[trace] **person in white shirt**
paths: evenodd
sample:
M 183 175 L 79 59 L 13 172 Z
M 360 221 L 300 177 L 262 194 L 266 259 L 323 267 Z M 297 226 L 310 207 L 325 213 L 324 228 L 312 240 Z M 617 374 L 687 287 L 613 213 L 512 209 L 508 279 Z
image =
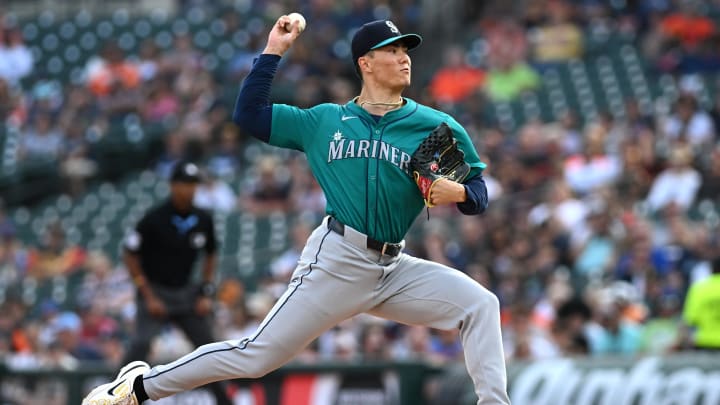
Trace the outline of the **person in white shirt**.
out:
M 692 167 L 692 153 L 689 146 L 677 146 L 671 151 L 669 159 L 670 166 L 661 172 L 654 180 L 646 200 L 647 205 L 653 212 L 658 211 L 663 209 L 672 203 L 685 212 L 693 203 L 702 181 L 699 172 Z
M 195 193 L 193 202 L 195 206 L 214 212 L 231 212 L 237 207 L 238 201 L 236 194 L 229 185 L 215 174 L 210 172 L 204 182 L 199 184 Z
M 706 112 L 698 108 L 697 101 L 692 94 L 684 94 L 677 98 L 674 112 L 665 119 L 662 129 L 665 137 L 669 141 L 685 140 L 696 148 L 711 143 L 715 137 L 715 130 L 713 121 L 710 115 Z
M 614 184 L 622 171 L 622 163 L 618 156 L 606 152 L 605 145 L 607 134 L 605 129 L 599 125 L 592 125 L 586 130 L 584 152 L 569 156 L 563 165 L 564 178 L 572 191 L 580 195 L 586 195 L 602 187 Z
M 12 85 L 17 84 L 18 81 L 32 72 L 34 63 L 32 53 L 23 42 L 22 33 L 18 28 L 3 29 L 1 21 L 0 24 L 0 77 Z

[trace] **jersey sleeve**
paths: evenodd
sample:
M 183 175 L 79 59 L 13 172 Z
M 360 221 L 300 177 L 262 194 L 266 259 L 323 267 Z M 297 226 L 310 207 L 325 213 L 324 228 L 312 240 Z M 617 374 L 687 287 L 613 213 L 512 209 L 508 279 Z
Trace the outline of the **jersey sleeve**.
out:
M 150 225 L 147 213 L 138 223 L 134 229 L 127 234 L 123 243 L 124 250 L 137 254 L 142 251 L 144 242 L 149 239 Z
M 289 105 L 283 104 L 273 104 L 272 119 L 269 143 L 275 146 L 301 151 L 305 151 L 305 145 L 308 139 L 314 135 L 318 124 L 318 117 L 320 113 L 321 105 L 308 109 L 304 109 Z
M 478 153 L 467 132 L 457 121 L 448 116 L 447 123 L 453 131 L 454 136 L 458 142 L 460 148 L 464 153 L 466 162 L 471 168 L 471 172 L 467 177 L 466 181 L 482 173 L 482 171 L 486 168 L 486 164 L 480 160 Z

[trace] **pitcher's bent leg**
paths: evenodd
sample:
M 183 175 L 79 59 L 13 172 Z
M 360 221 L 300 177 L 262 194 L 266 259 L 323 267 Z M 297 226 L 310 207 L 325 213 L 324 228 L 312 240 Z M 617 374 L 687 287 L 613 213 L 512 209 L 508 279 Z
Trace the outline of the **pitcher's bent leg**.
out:
M 464 350 L 466 366 L 475 386 L 475 391 L 479 399 L 478 404 L 510 404 L 507 392 L 507 377 L 501 337 L 499 303 L 497 297 L 468 276 L 457 270 L 432 262 L 403 255 L 396 267 L 388 276 L 383 287 L 383 301 L 369 312 L 375 315 L 403 323 L 428 326 L 433 328 L 449 330 L 459 328 Z
M 286 363 L 323 332 L 343 320 L 369 308 L 369 298 L 377 280 L 376 274 L 365 271 L 344 271 L 337 261 L 340 236 L 334 233 L 328 237 L 330 231 L 326 227 L 317 229 L 310 238 L 299 265 L 288 288 L 253 335 L 245 339 L 219 342 L 201 346 L 193 352 L 171 363 L 153 368 L 143 377 L 143 385 L 148 396 L 154 400 L 216 381 L 239 378 L 258 378 Z

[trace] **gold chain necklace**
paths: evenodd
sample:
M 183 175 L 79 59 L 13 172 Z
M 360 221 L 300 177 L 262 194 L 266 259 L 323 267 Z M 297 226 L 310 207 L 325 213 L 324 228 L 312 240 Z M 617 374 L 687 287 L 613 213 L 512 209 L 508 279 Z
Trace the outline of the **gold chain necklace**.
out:
M 362 107 L 367 104 L 367 105 L 376 106 L 382 106 L 398 108 L 402 105 L 404 101 L 401 96 L 400 101 L 396 102 L 378 102 L 364 101 L 360 101 L 359 96 L 356 99 L 356 100 L 360 106 L 361 107 Z

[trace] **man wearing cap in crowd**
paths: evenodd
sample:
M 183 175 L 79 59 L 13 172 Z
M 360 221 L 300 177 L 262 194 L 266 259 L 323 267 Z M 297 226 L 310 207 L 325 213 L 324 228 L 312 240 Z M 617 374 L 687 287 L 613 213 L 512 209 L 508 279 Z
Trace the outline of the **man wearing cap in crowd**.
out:
M 126 361 L 147 359 L 153 339 L 162 332 L 164 326 L 169 322 L 180 328 L 195 347 L 213 342 L 210 317 L 215 289 L 213 284 L 216 264 L 216 242 L 213 219 L 209 213 L 192 205 L 195 191 L 201 180 L 200 168 L 193 163 L 182 161 L 174 166 L 170 179 L 170 196 L 166 201 L 148 211 L 135 228 L 125 239 L 123 259 L 137 290 L 137 310 L 134 335 L 125 356 Z M 219 404 L 230 404 L 222 385 L 214 384 L 210 387 Z M 197 284 L 193 279 L 193 269 L 202 252 L 201 284 Z
M 311 170 L 327 199 L 325 220 L 311 233 L 287 288 L 255 332 L 246 338 L 208 344 L 173 362 L 151 368 L 139 360 L 125 366 L 115 381 L 92 390 L 83 404 L 134 404 L 166 397 L 212 381 L 236 378 L 258 378 L 288 362 L 324 331 L 357 314 L 366 313 L 407 324 L 422 325 L 461 335 L 467 368 L 473 381 L 479 404 L 509 404 L 500 326 L 499 303 L 496 296 L 464 273 L 440 264 L 403 253 L 405 235 L 426 204 L 408 168 L 410 157 L 424 139 L 443 122 L 450 129 L 471 171 L 463 183 L 442 179 L 435 182 L 428 196 L 430 205 L 455 205 L 463 215 L 476 215 L 485 211 L 488 202 L 487 191 L 481 174 L 486 164 L 481 162 L 467 132 L 453 117 L 401 96 L 411 79 L 411 60 L 408 52 L 422 43 L 419 34 L 403 34 L 390 19 L 366 23 L 355 32 L 351 44 L 354 68 L 362 80 L 361 94 L 344 104 L 323 103 L 308 109 L 269 102 L 271 84 L 280 60 L 301 32 L 299 22 L 285 15 L 278 18 L 269 35 L 267 44 L 242 85 L 232 118 L 245 132 L 272 145 L 304 152 Z

